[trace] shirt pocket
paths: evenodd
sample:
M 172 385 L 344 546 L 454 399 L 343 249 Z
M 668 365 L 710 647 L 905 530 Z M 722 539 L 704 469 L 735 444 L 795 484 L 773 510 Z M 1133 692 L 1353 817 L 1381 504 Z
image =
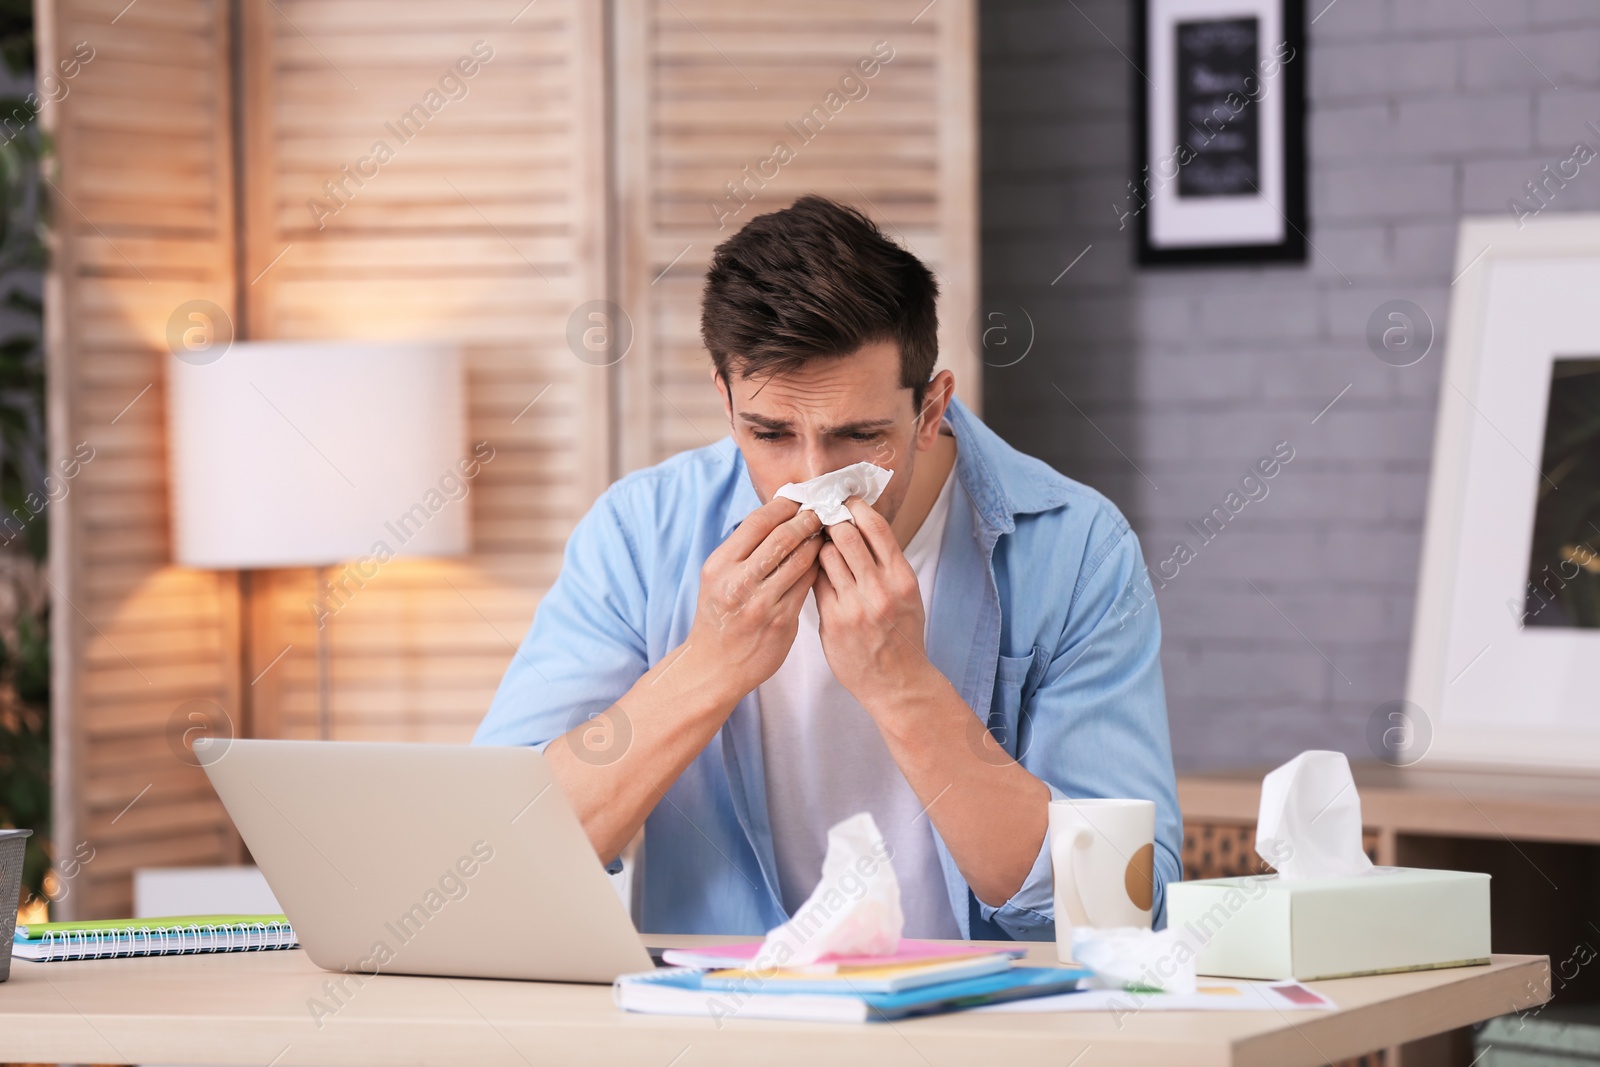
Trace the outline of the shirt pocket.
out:
M 987 728 L 997 744 L 1014 759 L 1020 759 L 1025 750 L 1019 750 L 1019 739 L 1024 745 L 1027 740 L 1019 735 L 1029 733 L 1025 708 L 1037 686 L 1042 669 L 1048 662 L 1039 646 L 1034 646 L 1025 656 L 998 656 L 995 686 Z

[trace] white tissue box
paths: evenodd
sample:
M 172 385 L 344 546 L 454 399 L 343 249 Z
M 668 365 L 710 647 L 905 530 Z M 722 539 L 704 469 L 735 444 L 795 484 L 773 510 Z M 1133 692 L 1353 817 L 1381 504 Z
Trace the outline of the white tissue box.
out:
M 1482 873 L 1375 866 L 1363 875 L 1284 882 L 1274 875 L 1170 883 L 1167 889 L 1167 924 L 1183 932 L 1188 943 L 1200 945 L 1196 968 L 1200 975 L 1237 978 L 1309 980 L 1488 963 L 1490 952 L 1490 876 Z

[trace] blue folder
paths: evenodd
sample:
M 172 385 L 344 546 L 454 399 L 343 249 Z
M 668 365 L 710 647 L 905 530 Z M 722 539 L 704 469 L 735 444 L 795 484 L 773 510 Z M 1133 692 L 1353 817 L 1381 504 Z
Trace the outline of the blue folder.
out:
M 703 983 L 704 969 L 671 968 L 620 977 L 614 985 L 614 998 L 619 1007 L 638 1012 L 732 1018 L 772 1018 L 823 1021 L 883 1021 L 955 1011 L 990 1003 L 1075 991 L 1079 980 L 1091 976 L 1087 969 L 1071 967 L 1013 967 L 1005 972 L 920 987 L 898 993 L 823 993 L 782 990 L 777 984 L 752 978 L 746 989 L 712 988 Z

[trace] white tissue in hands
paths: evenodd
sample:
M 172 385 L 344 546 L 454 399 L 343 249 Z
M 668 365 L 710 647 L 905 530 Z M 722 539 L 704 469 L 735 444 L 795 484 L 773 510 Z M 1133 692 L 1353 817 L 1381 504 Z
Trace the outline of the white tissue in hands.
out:
M 1275 867 L 1282 881 L 1362 875 L 1374 866 L 1364 850 L 1359 799 L 1347 758 L 1342 752 L 1314 750 L 1304 752 L 1263 778 L 1255 849 L 1262 858 Z
M 814 510 L 825 526 L 854 520 L 843 502 L 852 496 L 858 496 L 868 505 L 875 503 L 887 485 L 893 472 L 864 461 L 797 483 L 786 483 L 774 495 L 801 503 L 801 511 Z
M 1159 990 L 1172 993 L 1193 994 L 1197 987 L 1197 952 L 1181 931 L 1169 927 L 1161 931 L 1135 927 L 1104 928 L 1074 927 L 1072 931 L 1072 956 L 1074 961 L 1094 972 L 1089 987 L 1106 989 Z
M 898 951 L 904 925 L 899 886 L 889 861 L 887 846 L 870 813 L 861 812 L 830 827 L 820 883 L 789 921 L 770 931 L 755 958 L 767 966 L 809 965 L 828 955 L 891 955 Z

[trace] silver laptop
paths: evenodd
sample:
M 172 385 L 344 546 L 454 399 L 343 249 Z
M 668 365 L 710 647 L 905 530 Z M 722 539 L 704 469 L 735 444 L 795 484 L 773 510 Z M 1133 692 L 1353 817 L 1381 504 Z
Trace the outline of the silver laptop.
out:
M 652 959 L 542 753 L 528 747 L 223 739 L 196 740 L 195 753 L 313 963 L 337 971 L 610 983 L 619 974 L 652 969 Z

